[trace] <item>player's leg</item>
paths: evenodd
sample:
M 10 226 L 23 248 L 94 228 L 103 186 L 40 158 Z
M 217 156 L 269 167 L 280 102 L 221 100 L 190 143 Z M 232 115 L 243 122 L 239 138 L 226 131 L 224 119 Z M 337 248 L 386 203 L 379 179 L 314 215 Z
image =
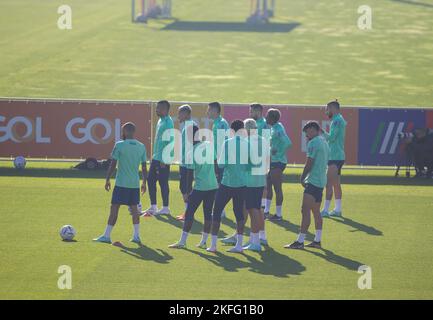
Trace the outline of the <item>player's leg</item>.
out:
M 141 213 L 138 207 L 138 203 L 140 202 L 140 189 L 138 188 L 136 189 L 130 189 L 128 190 L 129 194 L 129 207 L 131 208 L 131 212 L 133 227 L 133 235 L 130 241 L 139 244 L 141 244 L 140 234 L 139 229 L 140 223 L 139 219 L 140 217 L 140 213 Z
M 263 191 L 261 203 L 261 208 L 263 211 L 266 207 L 266 204 L 268 200 L 267 199 L 267 186 L 265 186 Z
M 260 195 L 263 194 L 263 190 L 262 186 L 257 188 L 248 188 L 246 196 L 246 206 L 249 212 L 251 220 L 251 225 L 250 242 L 244 249 L 255 251 L 261 251 L 260 238 L 260 232 L 262 225 L 261 220 L 263 219 L 263 215 L 261 210 Z
M 323 225 L 323 221 L 322 217 L 320 213 L 320 209 L 322 200 L 323 190 L 322 188 L 315 187 L 314 186 L 315 190 L 314 194 L 315 202 L 312 208 L 312 211 L 315 223 L 315 236 L 314 240 L 310 244 L 306 245 L 306 247 L 317 248 L 321 248 L 321 241 Z
M 115 186 L 113 190 L 111 204 L 110 211 L 106 227 L 104 234 L 92 240 L 99 242 L 110 243 L 111 243 L 111 233 L 113 228 L 117 221 L 119 209 L 123 199 L 125 195 L 124 194 L 124 188 L 122 188 Z
M 343 161 L 338 161 L 337 166 L 336 176 L 335 176 L 333 188 L 334 190 L 334 194 L 335 206 L 332 212 L 329 213 L 329 215 L 334 216 L 342 216 L 342 210 L 341 206 L 342 198 L 341 175 L 341 170 L 344 163 Z
M 194 220 L 194 215 L 196 211 L 203 199 L 203 191 L 194 190 L 190 195 L 188 200 L 189 204 L 185 214 L 185 218 L 180 240 L 176 243 L 169 246 L 171 248 L 183 248 L 186 246 L 186 242 L 193 224 Z
M 212 252 L 216 252 L 217 248 L 217 238 L 220 227 L 221 219 L 221 215 L 225 207 L 232 197 L 232 188 L 227 187 L 221 184 L 217 192 L 216 191 L 215 201 L 214 205 L 212 218 L 211 237 L 211 246 L 206 250 Z
M 156 184 L 158 179 L 158 171 L 159 161 L 153 160 L 152 159 L 150 166 L 148 175 L 147 180 L 148 190 L 151 206 L 146 210 L 144 214 L 147 215 L 151 215 L 158 211 L 157 206 Z
M 305 192 L 304 190 L 303 200 L 301 210 L 302 214 L 301 223 L 300 233 L 299 233 L 296 241 L 290 244 L 285 246 L 285 248 L 294 249 L 304 249 L 304 240 L 311 222 L 311 211 L 314 206 L 316 201 L 313 195 L 307 191 L 308 185 Z
M 240 188 L 233 188 L 232 195 L 233 208 L 236 220 L 236 233 L 237 231 L 236 239 L 236 243 L 234 247 L 228 250 L 231 252 L 239 253 L 243 251 L 243 236 L 245 223 L 244 210 L 245 196 L 246 190 L 245 186 Z
M 322 217 L 328 217 L 329 215 L 330 210 L 329 210 L 333 195 L 334 185 L 336 182 L 338 169 L 336 165 L 334 164 L 330 164 L 328 165 L 327 176 L 326 193 L 324 206 L 321 213 Z
M 202 237 L 200 243 L 196 246 L 202 248 L 206 248 L 207 240 L 211 230 L 212 222 L 212 212 L 214 204 L 216 190 L 211 190 L 209 191 L 205 191 L 203 202 L 204 223 L 203 228 Z
M 266 195 L 266 200 L 264 210 L 263 208 L 265 218 L 267 218 L 268 217 L 270 213 L 270 209 L 272 201 L 273 196 L 272 183 L 270 172 L 267 176 Z
M 192 170 L 190 170 L 185 167 L 180 166 L 179 169 L 180 180 L 179 181 L 179 189 L 182 195 L 184 203 L 184 212 L 180 215 L 177 216 L 176 219 L 182 221 L 184 220 L 188 204 L 188 197 L 192 190 L 192 175 L 188 172 Z
M 274 189 L 276 201 L 276 211 L 275 215 L 270 215 L 268 219 L 271 220 L 277 221 L 282 220 L 282 206 L 283 200 L 282 183 L 283 169 L 281 168 L 273 168 L 270 172 L 271 179 L 272 185 Z
M 163 202 L 163 206 L 160 210 L 155 213 L 156 215 L 169 214 L 170 214 L 169 203 L 169 185 L 170 165 L 165 164 L 164 167 L 159 166 L 159 175 L 158 179 L 161 192 L 161 194 Z

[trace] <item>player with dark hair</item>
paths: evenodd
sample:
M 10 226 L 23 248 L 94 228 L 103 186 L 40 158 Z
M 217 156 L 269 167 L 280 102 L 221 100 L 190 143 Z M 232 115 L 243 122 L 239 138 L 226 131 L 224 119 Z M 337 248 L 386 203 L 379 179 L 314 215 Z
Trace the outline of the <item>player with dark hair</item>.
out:
M 131 212 L 134 231 L 131 241 L 137 243 L 141 243 L 139 232 L 139 221 L 140 213 L 138 207 L 140 200 L 140 189 L 139 166 L 141 163 L 142 169 L 142 179 L 141 192 L 143 195 L 146 191 L 147 166 L 146 165 L 146 146 L 134 138 L 136 127 L 131 121 L 122 125 L 123 140 L 118 141 L 115 145 L 111 157 L 111 162 L 106 175 L 105 190 L 110 192 L 111 186 L 110 179 L 117 165 L 116 180 L 112 195 L 110 214 L 104 234 L 93 240 L 98 242 L 111 243 L 111 232 L 117 220 L 120 205 L 126 205 L 131 208 Z
M 235 246 L 228 251 L 233 252 L 242 252 L 244 224 L 244 205 L 246 181 L 248 166 L 248 143 L 245 139 L 244 123 L 240 120 L 236 120 L 231 123 L 231 128 L 235 133 L 234 137 L 224 141 L 218 161 L 218 166 L 224 169 L 220 186 L 216 194 L 212 220 L 211 237 L 211 246 L 206 250 L 210 252 L 216 252 L 217 248 L 217 237 L 220 227 L 221 219 L 221 215 L 228 202 L 232 199 L 237 228 L 237 241 Z
M 194 172 L 194 187 L 192 192 L 188 197 L 188 205 L 186 211 L 183 229 L 180 240 L 176 243 L 169 246 L 171 248 L 184 248 L 190 231 L 194 221 L 194 215 L 200 204 L 202 204 L 204 215 L 204 223 L 202 237 L 201 241 L 197 246 L 201 248 L 205 248 L 212 224 L 212 211 L 214 203 L 215 195 L 218 186 L 214 168 L 213 150 L 213 146 L 210 142 L 206 141 L 201 142 L 194 139 L 194 147 L 192 152 L 187 155 L 186 167 Z M 195 137 L 199 127 L 193 125 L 193 136 Z
M 162 100 L 157 103 L 156 113 L 159 118 L 155 131 L 155 137 L 153 147 L 153 154 L 150 166 L 148 180 L 148 185 L 151 207 L 144 212 L 144 216 L 167 214 L 170 214 L 169 203 L 169 185 L 170 165 L 173 159 L 174 153 L 174 126 L 173 121 L 169 114 L 170 104 L 167 100 Z M 157 207 L 156 188 L 156 182 L 159 181 L 163 203 L 163 208 L 159 211 Z
M 193 178 L 193 171 L 187 167 L 185 160 L 186 158 L 186 154 L 193 146 L 193 129 L 192 131 L 193 126 L 196 126 L 195 122 L 191 118 L 192 110 L 189 105 L 185 104 L 178 108 L 178 119 L 181 125 L 183 125 L 181 136 L 181 155 L 179 169 L 180 178 L 179 183 L 179 189 L 182 194 L 186 211 L 188 204 L 187 199 L 192 190 Z M 176 217 L 177 220 L 183 220 L 185 216 L 185 213 Z
M 266 120 L 271 129 L 271 138 L 270 142 L 271 148 L 271 158 L 270 171 L 267 180 L 267 199 L 266 206 L 264 210 L 268 220 L 276 220 L 274 221 L 282 220 L 282 205 L 283 201 L 282 182 L 282 176 L 287 164 L 287 158 L 286 154 L 288 149 L 292 147 L 292 143 L 285 130 L 283 125 L 279 122 L 281 115 L 280 111 L 277 109 L 269 109 L 267 113 Z M 276 199 L 276 214 L 273 215 L 269 214 L 270 205 L 273 195 L 273 191 L 275 191 Z
M 300 249 L 304 248 L 304 241 L 310 225 L 312 212 L 315 222 L 316 235 L 313 242 L 307 245 L 307 247 L 317 248 L 321 248 L 322 225 L 323 221 L 320 212 L 320 207 L 323 193 L 323 189 L 326 185 L 327 177 L 326 171 L 327 171 L 329 152 L 329 147 L 324 137 L 319 134 L 321 130 L 319 124 L 314 121 L 310 121 L 304 126 L 303 131 L 308 139 L 307 152 L 307 160 L 300 180 L 304 190 L 302 206 L 302 215 L 300 232 L 296 241 L 290 244 L 285 246 L 285 248 L 294 249 Z
M 342 209 L 341 204 L 342 200 L 341 175 L 341 171 L 345 161 L 345 135 L 347 123 L 341 114 L 340 105 L 336 99 L 335 101 L 327 103 L 326 112 L 331 121 L 330 129 L 329 133 L 323 130 L 322 133 L 328 142 L 330 149 L 330 153 L 328 167 L 326 191 L 326 200 L 323 209 L 321 213 L 322 217 L 333 216 L 342 216 Z M 333 195 L 335 195 L 335 208 L 329 213 L 329 208 Z
M 207 116 L 208 114 L 209 119 L 213 120 L 213 124 L 212 128 L 213 134 L 214 158 L 215 170 L 218 183 L 220 185 L 223 174 L 223 168 L 218 166 L 217 161 L 218 157 L 221 152 L 221 148 L 224 142 L 227 138 L 230 127 L 228 122 L 221 116 L 222 108 L 220 102 L 212 102 L 208 104 Z M 223 218 L 225 215 L 225 211 L 223 211 L 222 216 Z

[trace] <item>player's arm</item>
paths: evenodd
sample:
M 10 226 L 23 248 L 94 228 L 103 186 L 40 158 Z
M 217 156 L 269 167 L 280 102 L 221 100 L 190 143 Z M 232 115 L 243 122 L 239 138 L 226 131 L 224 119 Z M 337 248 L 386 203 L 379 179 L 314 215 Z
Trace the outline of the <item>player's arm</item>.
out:
M 323 135 L 324 135 L 328 142 L 334 142 L 337 138 L 339 135 L 340 128 L 340 124 L 338 122 L 334 122 L 331 126 L 329 134 L 324 131 Z
M 110 191 L 111 187 L 111 183 L 110 180 L 116 168 L 117 164 L 117 160 L 113 159 L 112 158 L 109 167 L 107 171 L 106 177 L 105 188 L 106 191 Z
M 162 140 L 161 145 L 161 150 L 165 150 L 165 149 L 169 144 L 173 143 L 174 139 L 174 133 L 172 129 L 174 128 L 173 126 L 169 125 L 163 128 L 164 132 L 166 131 L 164 130 L 170 130 L 170 138 L 167 140 Z M 167 165 L 162 161 L 161 160 L 160 165 L 163 168 Z M 170 152 L 172 156 L 172 152 L 174 152 L 174 147 L 172 151 L 170 151 Z
M 282 140 L 282 145 L 284 150 L 290 149 L 292 146 L 293 145 L 292 142 L 286 133 L 283 133 Z
M 314 160 L 313 158 L 309 157 L 307 157 L 307 160 L 300 180 L 302 185 L 305 187 L 305 183 L 304 182 L 307 176 L 311 170 L 313 166 Z
M 225 140 L 223 144 L 222 143 L 222 149 L 217 162 L 219 168 L 224 168 L 226 165 L 228 161 L 228 155 L 226 151 L 227 147 L 228 148 L 227 144 L 227 140 Z

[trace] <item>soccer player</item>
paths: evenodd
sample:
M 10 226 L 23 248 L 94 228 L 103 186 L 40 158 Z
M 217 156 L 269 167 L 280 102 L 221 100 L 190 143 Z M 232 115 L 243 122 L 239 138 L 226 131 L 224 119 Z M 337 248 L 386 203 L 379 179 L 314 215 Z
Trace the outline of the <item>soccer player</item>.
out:
M 327 177 L 326 173 L 329 155 L 329 147 L 324 137 L 320 136 L 320 127 L 318 123 L 314 121 L 310 121 L 305 125 L 303 129 L 309 141 L 307 147 L 307 160 L 301 178 L 301 183 L 304 188 L 304 192 L 302 206 L 302 216 L 300 232 L 296 241 L 290 244 L 285 246 L 285 248 L 294 249 L 303 249 L 305 237 L 309 227 L 312 211 L 315 222 L 315 227 L 316 231 L 314 241 L 305 246 L 315 248 L 321 248 L 322 225 L 323 221 L 320 212 L 320 206 L 322 201 L 323 189 L 326 185 Z
M 187 154 L 188 162 L 186 165 L 188 169 L 193 170 L 195 183 L 192 193 L 188 197 L 188 205 L 186 211 L 183 229 L 180 240 L 176 243 L 169 246 L 171 248 L 184 248 L 190 231 L 194 221 L 194 215 L 200 204 L 202 204 L 204 215 L 204 224 L 201 242 L 196 246 L 205 249 L 212 224 L 212 211 L 214 203 L 215 195 L 218 185 L 214 168 L 213 149 L 213 145 L 207 141 L 200 142 L 195 140 L 193 150 L 194 151 Z M 198 127 L 194 125 L 193 130 L 193 136 L 198 131 Z
M 192 170 L 187 168 L 185 161 L 187 147 L 187 143 L 192 149 L 193 141 L 193 136 L 188 139 L 187 135 L 189 131 L 191 135 L 192 133 L 191 126 L 197 125 L 191 119 L 191 115 L 192 111 L 190 106 L 186 104 L 179 107 L 178 110 L 178 118 L 179 122 L 183 125 L 181 136 L 181 156 L 179 169 L 180 177 L 179 189 L 182 194 L 186 211 L 188 204 L 187 199 L 192 190 L 193 178 L 193 174 Z M 185 213 L 176 217 L 177 220 L 184 220 Z
M 235 246 L 228 251 L 239 253 L 243 251 L 242 245 L 244 226 L 244 206 L 246 179 L 248 167 L 248 143 L 245 138 L 241 136 L 244 132 L 244 123 L 240 120 L 236 120 L 231 123 L 231 128 L 235 133 L 234 137 L 224 141 L 222 148 L 221 154 L 218 160 L 218 166 L 224 169 L 221 183 L 215 197 L 215 203 L 213 208 L 211 246 L 206 250 L 210 252 L 216 252 L 217 248 L 217 237 L 220 226 L 222 212 L 229 201 L 232 200 L 237 227 L 237 241 Z
M 248 149 L 249 163 L 246 184 L 246 190 L 245 205 L 251 220 L 251 226 L 250 241 L 243 249 L 261 252 L 261 243 L 267 246 L 267 242 L 264 229 L 265 222 L 263 213 L 261 209 L 261 199 L 266 183 L 266 179 L 269 169 L 269 162 L 270 158 L 269 149 L 269 142 L 262 137 L 257 133 L 258 129 L 255 119 L 246 119 L 244 122 L 248 137 L 247 139 L 249 150 Z
M 169 185 L 170 165 L 171 161 L 164 159 L 172 159 L 174 147 L 173 146 L 174 137 L 173 127 L 174 129 L 173 121 L 169 114 L 170 104 L 167 100 L 162 100 L 157 103 L 156 112 L 157 116 L 160 118 L 156 126 L 152 160 L 150 166 L 148 178 L 148 187 L 151 204 L 150 208 L 145 211 L 144 216 L 155 215 L 170 214 L 169 203 Z M 159 181 L 163 203 L 162 209 L 158 211 L 156 196 L 156 182 Z M 165 132 L 170 129 L 172 131 Z M 169 140 L 167 137 L 168 134 Z
M 207 116 L 208 114 L 209 119 L 213 120 L 213 125 L 212 129 L 213 133 L 214 157 L 215 169 L 218 183 L 220 185 L 223 174 L 224 169 L 218 166 L 217 160 L 221 151 L 221 147 L 226 139 L 225 135 L 230 128 L 229 124 L 221 115 L 221 106 L 219 102 L 212 102 L 208 104 Z M 225 217 L 225 213 L 223 210 L 222 216 Z
M 115 145 L 111 156 L 112 160 L 108 169 L 106 177 L 105 190 L 110 192 L 111 186 L 110 179 L 117 165 L 118 168 L 116 176 L 116 180 L 112 195 L 110 214 L 104 234 L 93 240 L 98 242 L 111 243 L 111 232 L 117 220 L 120 205 L 126 205 L 131 208 L 131 212 L 134 231 L 131 241 L 138 244 L 141 243 L 139 232 L 139 221 L 140 213 L 137 206 L 140 201 L 140 187 L 139 168 L 140 162 L 142 167 L 142 179 L 141 192 L 143 195 L 146 191 L 146 179 L 147 175 L 146 158 L 146 149 L 144 145 L 134 138 L 135 126 L 131 121 L 122 125 L 123 140 L 118 141 Z
M 265 117 L 263 115 L 263 109 L 264 111 L 263 105 L 262 105 L 258 103 L 252 103 L 254 104 L 250 104 L 250 109 L 249 111 L 250 117 L 256 121 L 257 131 L 258 135 L 262 137 L 262 133 L 263 129 L 268 129 L 268 125 L 267 125 Z M 264 208 L 266 204 L 267 199 L 266 198 L 266 187 L 265 185 L 264 192 L 262 199 L 262 208 Z
M 341 171 L 345 161 L 345 132 L 347 123 L 340 112 L 340 103 L 336 100 L 327 104 L 326 113 L 331 120 L 330 131 L 329 133 L 323 130 L 322 133 L 328 142 L 330 149 L 330 154 L 328 166 L 326 193 L 326 198 L 324 207 L 321 213 L 322 217 L 335 216 L 342 216 L 342 209 L 341 204 L 342 200 L 341 175 Z M 329 212 L 329 207 L 334 193 L 335 197 L 335 207 L 333 211 Z
M 287 164 L 287 159 L 286 154 L 288 149 L 292 147 L 292 143 L 280 121 L 281 114 L 278 109 L 269 109 L 267 113 L 266 120 L 267 124 L 271 127 L 271 139 L 270 143 L 271 147 L 271 158 L 270 171 L 267 178 L 267 200 L 264 213 L 268 220 L 275 221 L 282 220 L 282 205 L 283 201 L 282 182 L 282 176 Z M 269 214 L 270 205 L 273 195 L 272 186 L 276 196 L 276 215 Z

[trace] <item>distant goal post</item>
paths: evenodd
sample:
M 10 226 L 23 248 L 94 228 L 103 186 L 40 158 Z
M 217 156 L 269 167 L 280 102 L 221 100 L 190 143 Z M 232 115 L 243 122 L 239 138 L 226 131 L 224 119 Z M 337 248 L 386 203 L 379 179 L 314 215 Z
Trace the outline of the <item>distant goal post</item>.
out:
M 146 23 L 150 19 L 155 19 L 160 18 L 164 19 L 172 17 L 172 0 L 131 0 L 131 21 L 134 23 Z

